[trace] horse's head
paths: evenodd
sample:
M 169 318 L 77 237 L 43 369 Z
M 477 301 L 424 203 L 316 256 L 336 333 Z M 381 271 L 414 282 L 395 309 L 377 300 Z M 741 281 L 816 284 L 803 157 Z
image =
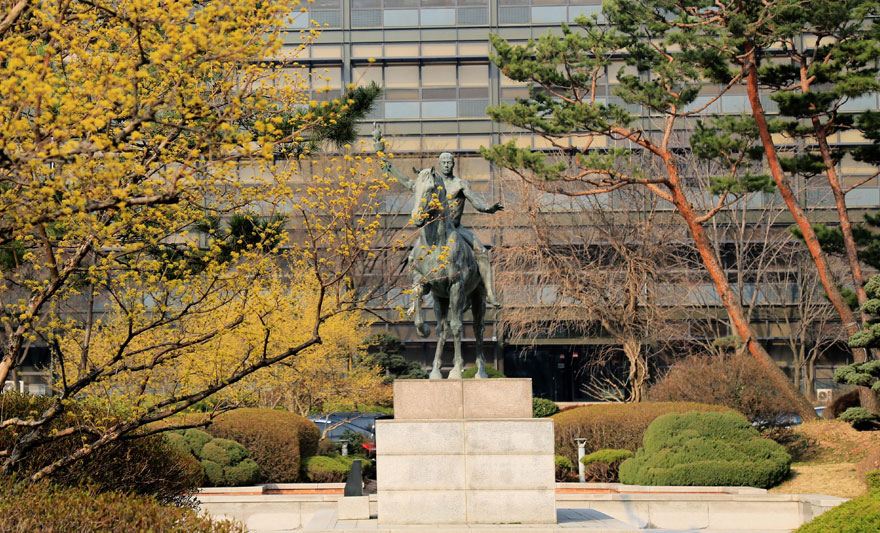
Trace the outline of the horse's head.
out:
M 433 168 L 428 168 L 421 171 L 415 181 L 414 190 L 414 206 L 411 215 L 412 220 L 417 227 L 421 227 L 441 216 L 443 211 L 448 208 L 447 201 L 442 179 L 434 172 Z

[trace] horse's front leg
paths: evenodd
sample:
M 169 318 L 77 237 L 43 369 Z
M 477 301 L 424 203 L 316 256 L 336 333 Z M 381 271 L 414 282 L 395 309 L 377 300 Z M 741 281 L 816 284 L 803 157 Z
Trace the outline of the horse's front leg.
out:
M 454 346 L 454 354 L 453 367 L 448 376 L 449 379 L 462 379 L 463 359 L 461 351 L 462 324 L 463 306 L 463 288 L 462 283 L 456 282 L 450 288 L 450 299 L 448 316 L 450 333 L 452 334 Z
M 441 367 L 442 365 L 442 356 L 449 330 L 448 318 L 449 302 L 447 299 L 434 296 L 434 306 L 437 324 L 437 341 L 433 363 L 431 372 L 429 376 L 430 379 L 442 379 Z
M 414 325 L 419 336 L 426 337 L 430 334 L 430 329 L 425 322 L 422 304 L 422 295 L 427 291 L 426 287 L 422 284 L 422 278 L 416 274 L 415 286 L 412 297 L 412 307 L 411 309 L 414 315 Z M 439 331 L 439 324 L 438 326 L 438 333 Z

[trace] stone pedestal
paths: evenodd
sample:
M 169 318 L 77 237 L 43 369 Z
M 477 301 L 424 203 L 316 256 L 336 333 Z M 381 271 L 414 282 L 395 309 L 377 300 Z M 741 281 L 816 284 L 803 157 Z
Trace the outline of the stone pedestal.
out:
M 552 419 L 532 419 L 531 379 L 487 379 L 483 380 L 397 380 L 394 385 L 395 419 L 376 421 L 377 454 L 378 518 L 380 524 L 397 525 L 482 524 L 556 524 L 553 431 Z

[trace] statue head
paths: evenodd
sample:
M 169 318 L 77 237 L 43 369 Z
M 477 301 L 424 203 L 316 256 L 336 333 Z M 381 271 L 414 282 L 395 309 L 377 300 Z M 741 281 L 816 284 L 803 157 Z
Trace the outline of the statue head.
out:
M 442 152 L 439 157 L 439 162 L 438 164 L 440 172 L 443 176 L 451 176 L 455 165 L 454 156 L 449 152 Z

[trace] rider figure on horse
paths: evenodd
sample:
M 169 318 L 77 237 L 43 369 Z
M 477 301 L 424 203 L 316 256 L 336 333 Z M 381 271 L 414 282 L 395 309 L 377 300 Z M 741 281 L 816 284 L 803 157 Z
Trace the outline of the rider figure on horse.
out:
M 494 293 L 493 277 L 487 250 L 472 231 L 460 225 L 466 199 L 477 211 L 490 214 L 503 209 L 503 205 L 499 202 L 490 205 L 472 191 L 469 183 L 453 174 L 455 164 L 453 154 L 444 151 L 439 157 L 438 163 L 439 171 L 431 169 L 434 173 L 442 178 L 448 201 L 454 226 L 463 239 L 472 249 L 486 293 L 486 304 L 493 307 L 500 307 Z M 393 167 L 387 159 L 382 158 L 382 168 L 389 173 L 402 185 L 409 190 L 413 190 L 415 180 L 410 178 Z M 375 142 L 374 147 L 377 152 L 384 151 L 385 144 L 381 139 L 381 129 L 374 123 L 373 137 Z M 413 259 L 411 255 L 410 260 L 411 264 Z

